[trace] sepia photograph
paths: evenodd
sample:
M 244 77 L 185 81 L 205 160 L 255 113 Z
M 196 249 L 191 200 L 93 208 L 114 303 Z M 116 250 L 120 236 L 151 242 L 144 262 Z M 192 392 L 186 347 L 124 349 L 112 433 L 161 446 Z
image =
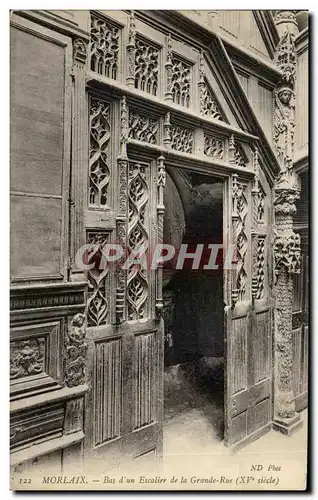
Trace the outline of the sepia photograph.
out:
M 305 491 L 308 486 L 309 229 L 309 11 L 303 10 L 87 10 L 10 10 L 10 302 L 10 489 L 16 491 Z

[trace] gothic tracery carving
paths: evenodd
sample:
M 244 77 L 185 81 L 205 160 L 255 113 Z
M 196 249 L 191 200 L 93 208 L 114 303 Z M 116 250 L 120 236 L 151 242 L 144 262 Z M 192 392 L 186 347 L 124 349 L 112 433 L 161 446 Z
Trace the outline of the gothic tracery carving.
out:
M 152 144 L 157 144 L 158 122 L 157 120 L 130 110 L 129 117 L 129 138 L 135 139 L 146 142 Z
M 211 157 L 216 159 L 223 160 L 224 158 L 225 147 L 224 140 L 209 136 L 205 134 L 204 137 L 204 154 Z
M 85 381 L 86 359 L 87 345 L 85 341 L 86 330 L 85 323 L 85 318 L 84 314 L 78 313 L 73 318 L 68 328 L 65 341 L 66 348 L 65 351 L 65 384 L 69 387 L 73 387 L 84 383 Z
M 108 265 L 103 260 L 103 247 L 108 243 L 109 233 L 102 231 L 87 231 L 87 243 L 92 246 L 87 252 L 87 264 L 95 264 L 88 272 L 88 280 L 89 284 L 88 289 L 87 312 L 87 320 L 88 326 L 100 326 L 106 323 L 108 312 L 108 302 L 106 294 L 106 278 L 108 274 Z
M 73 45 L 73 60 L 79 62 L 83 64 L 86 62 L 87 52 L 86 42 L 82 39 L 78 38 L 74 40 Z
M 189 108 L 191 96 L 191 85 L 192 69 L 191 65 L 180 59 L 173 54 L 171 57 L 172 72 L 171 83 L 171 90 L 173 101 L 178 104 Z
M 146 251 L 148 247 L 148 205 L 149 191 L 147 179 L 149 165 L 134 162 L 129 162 L 128 183 L 128 249 L 130 253 Z M 132 264 L 128 271 L 127 286 L 128 318 L 131 320 L 141 319 L 147 317 L 148 283 L 147 272 L 142 265 L 138 265 Z
M 155 96 L 157 95 L 158 87 L 159 56 L 159 49 L 142 39 L 137 37 L 136 41 L 135 60 L 135 87 Z
M 255 263 L 252 288 L 253 296 L 257 299 L 261 299 L 264 295 L 265 271 L 265 236 L 259 234 L 256 238 L 256 248 Z
M 108 194 L 108 187 L 110 178 L 109 159 L 110 123 L 110 107 L 106 102 L 92 97 L 90 105 L 90 148 L 89 171 L 89 205 L 93 207 L 99 207 L 104 208 L 107 206 Z
M 171 128 L 171 147 L 176 150 L 182 152 L 189 153 L 193 153 L 193 130 L 180 126 L 172 125 Z
M 107 20 L 103 18 L 91 14 L 91 60 L 90 64 L 91 70 L 96 72 L 102 75 L 113 79 L 117 79 L 118 73 L 119 37 L 119 29 Z

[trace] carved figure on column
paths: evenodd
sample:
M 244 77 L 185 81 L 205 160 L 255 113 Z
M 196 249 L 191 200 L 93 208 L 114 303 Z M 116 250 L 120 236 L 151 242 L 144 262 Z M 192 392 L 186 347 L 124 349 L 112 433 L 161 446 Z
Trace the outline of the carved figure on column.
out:
M 65 384 L 69 387 L 73 387 L 84 383 L 85 381 L 86 359 L 85 359 L 87 348 L 85 340 L 86 331 L 85 318 L 84 314 L 78 313 L 72 319 L 68 329 L 65 342 L 66 346 L 65 355 Z

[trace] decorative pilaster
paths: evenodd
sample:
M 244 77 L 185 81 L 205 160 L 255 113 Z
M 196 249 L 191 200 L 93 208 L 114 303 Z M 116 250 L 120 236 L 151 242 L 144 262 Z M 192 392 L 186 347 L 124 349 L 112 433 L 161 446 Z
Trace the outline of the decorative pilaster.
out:
M 163 126 L 164 132 L 163 143 L 165 147 L 170 148 L 171 148 L 171 129 L 170 116 L 170 112 L 167 112 L 165 116 L 165 118 Z
M 118 171 L 118 180 L 119 204 L 118 215 L 116 219 L 116 226 L 117 244 L 123 248 L 124 252 L 122 259 L 117 261 L 118 265 L 116 276 L 117 276 L 116 295 L 116 321 L 120 323 L 126 320 L 126 300 L 127 274 L 123 267 L 127 245 L 127 213 L 128 181 L 127 177 L 128 168 L 127 145 L 129 128 L 128 117 L 128 109 L 125 95 L 121 99 L 120 116 L 121 129 L 120 138 L 120 154 L 117 159 Z
M 166 40 L 166 60 L 165 67 L 166 79 L 166 83 L 165 100 L 173 102 L 172 87 L 173 83 L 172 78 L 173 69 L 172 58 L 172 48 L 171 35 L 169 34 Z
M 73 41 L 73 62 L 71 74 L 73 83 L 72 88 L 72 139 L 71 190 L 70 204 L 71 214 L 71 252 L 69 258 L 69 269 L 71 273 L 70 278 L 73 281 L 79 281 L 86 280 L 82 270 L 76 268 L 75 263 L 75 257 L 76 253 L 85 242 L 84 222 L 83 218 L 85 198 L 82 196 L 86 189 L 85 182 L 87 175 L 87 169 L 88 161 L 86 141 L 87 141 L 87 111 L 85 91 L 85 68 L 88 49 L 86 40 L 78 38 Z
M 274 94 L 274 144 L 280 168 L 280 172 L 274 192 L 275 228 L 274 251 L 274 260 L 275 282 L 274 292 L 275 300 L 275 334 L 274 338 L 275 374 L 274 409 L 274 428 L 289 435 L 301 425 L 299 415 L 295 411 L 295 396 L 293 390 L 294 367 L 293 358 L 292 319 L 293 289 L 293 273 L 300 273 L 300 238 L 293 230 L 293 216 L 296 211 L 295 201 L 299 196 L 299 190 L 296 176 L 293 171 L 294 151 L 295 105 L 296 53 L 294 39 L 297 32 L 294 13 L 290 11 L 277 11 L 275 15 L 276 24 L 280 34 L 280 39 L 276 51 L 276 63 L 283 74 Z
M 135 83 L 135 67 L 136 45 L 136 28 L 134 12 L 132 9 L 129 20 L 128 34 L 127 55 L 127 74 L 126 83 L 128 87 L 133 87 L 134 89 Z
M 85 383 L 86 369 L 86 357 L 87 345 L 85 341 L 86 332 L 85 315 L 78 312 L 73 318 L 70 323 L 66 336 L 65 343 L 65 385 L 68 387 L 74 387 Z
M 164 189 L 166 181 L 166 175 L 164 162 L 165 158 L 161 155 L 158 159 L 157 180 L 158 195 L 157 208 L 157 243 L 162 246 L 163 239 L 164 213 L 165 212 L 164 201 Z M 163 304 L 162 289 L 162 284 L 163 264 L 161 261 L 158 265 L 156 273 L 156 312 L 159 317 L 162 315 Z

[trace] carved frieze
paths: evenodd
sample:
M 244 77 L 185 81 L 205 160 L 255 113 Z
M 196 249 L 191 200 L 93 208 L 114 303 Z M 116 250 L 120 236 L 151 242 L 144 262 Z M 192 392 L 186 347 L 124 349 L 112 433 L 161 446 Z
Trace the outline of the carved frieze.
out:
M 193 141 L 194 139 L 193 130 L 181 126 L 175 125 L 171 125 L 171 147 L 177 151 L 187 153 L 193 153 Z
M 66 334 L 65 343 L 65 383 L 67 387 L 73 387 L 85 383 L 86 369 L 86 357 L 87 345 L 85 339 L 86 331 L 85 318 L 85 314 L 77 313 L 71 321 Z
M 10 345 L 10 378 L 13 380 L 33 375 L 37 375 L 45 371 L 45 364 L 46 346 L 44 338 L 37 338 L 35 339 L 31 339 L 20 341 L 13 341 Z
M 106 208 L 108 204 L 108 191 L 110 176 L 109 156 L 110 128 L 110 108 L 109 104 L 97 98 L 91 97 L 90 104 L 90 126 L 89 130 L 90 134 L 89 176 L 89 206 L 101 208 Z
M 135 61 L 135 88 L 139 89 L 155 96 L 157 95 L 158 91 L 159 65 L 159 56 L 160 52 L 158 48 L 137 36 L 136 38 Z
M 148 116 L 138 113 L 134 111 L 130 111 L 129 116 L 129 138 L 138 140 L 146 142 L 150 144 L 157 144 L 158 142 L 157 135 L 158 137 L 158 120 L 152 118 Z
M 118 79 L 119 47 L 119 38 L 120 32 L 119 28 L 114 25 L 109 21 L 104 18 L 99 17 L 94 14 L 91 14 L 91 35 L 90 58 L 90 66 L 91 70 L 109 78 Z
M 208 156 L 217 159 L 222 160 L 224 159 L 225 151 L 225 145 L 224 140 L 204 134 L 204 154 Z

